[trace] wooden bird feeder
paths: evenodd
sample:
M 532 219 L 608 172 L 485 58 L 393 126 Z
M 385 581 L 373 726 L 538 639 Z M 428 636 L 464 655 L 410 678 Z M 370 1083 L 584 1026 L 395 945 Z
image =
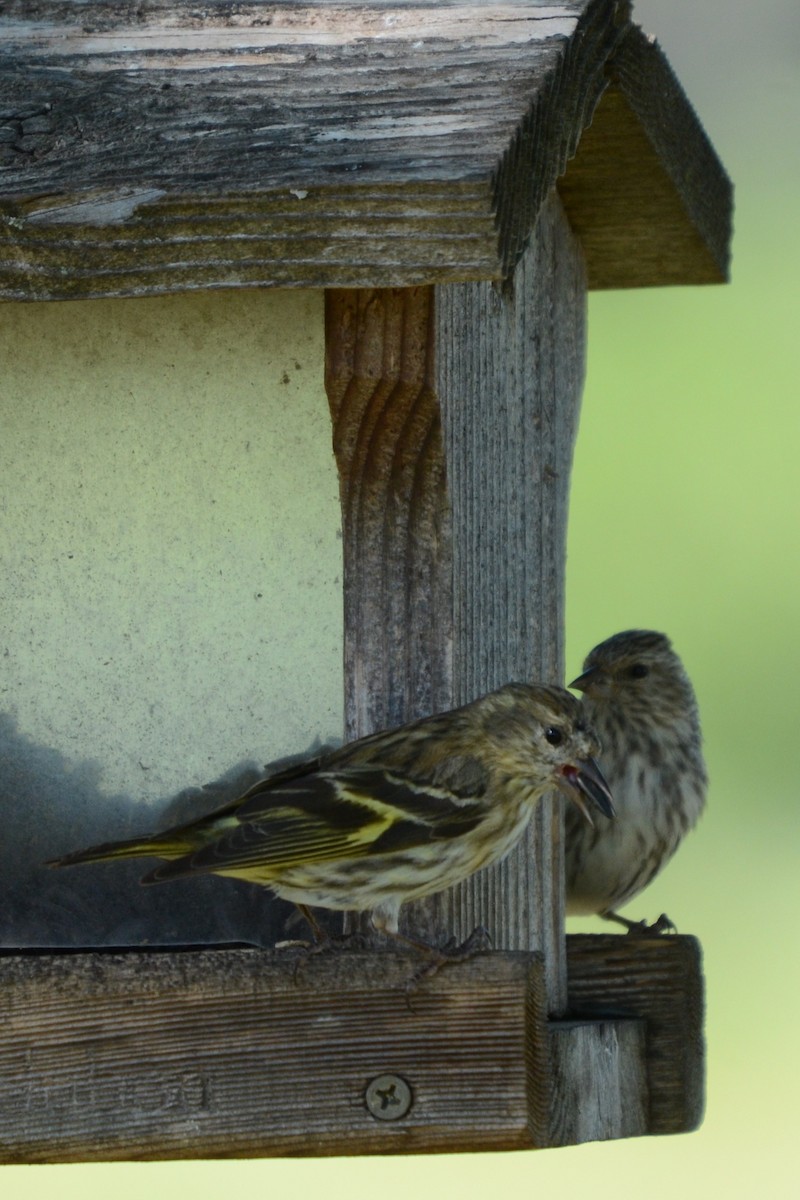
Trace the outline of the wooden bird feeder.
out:
M 622 0 L 363 0 L 229 3 L 158 0 L 130 3 L 6 3 L 0 23 L 0 295 L 6 302 L 155 296 L 195 288 L 325 288 L 325 374 L 343 512 L 346 730 L 348 739 L 464 702 L 510 679 L 561 678 L 566 520 L 571 459 L 583 378 L 587 289 L 723 282 L 727 276 L 731 185 L 659 47 L 636 26 Z M 389 953 L 318 955 L 293 974 L 279 954 L 257 948 L 6 954 L 0 957 L 0 1161 L 15 1162 L 517 1149 L 694 1129 L 702 1118 L 702 985 L 698 947 L 692 938 L 564 937 L 560 808 L 542 804 L 526 840 L 506 862 L 408 912 L 412 929 L 465 938 L 477 924 L 490 928 L 495 950 L 442 972 L 407 997 L 408 959 Z

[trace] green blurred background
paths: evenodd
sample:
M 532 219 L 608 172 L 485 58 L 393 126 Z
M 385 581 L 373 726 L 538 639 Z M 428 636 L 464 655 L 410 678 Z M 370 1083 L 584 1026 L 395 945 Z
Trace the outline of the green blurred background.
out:
M 10 1200 L 58 1192 L 62 1200 L 171 1194 L 182 1188 L 203 1200 L 219 1193 L 336 1199 L 368 1194 L 391 1200 L 458 1194 L 464 1200 L 487 1194 L 611 1197 L 704 1197 L 717 1188 L 729 1198 L 797 1196 L 798 1038 L 794 1008 L 800 977 L 797 924 L 799 891 L 797 789 L 789 773 L 798 756 L 795 740 L 797 678 L 797 496 L 800 244 L 797 234 L 800 24 L 797 0 L 704 0 L 639 0 L 635 12 L 643 27 L 658 36 L 736 185 L 736 230 L 731 287 L 596 294 L 591 298 L 589 372 L 574 475 L 569 558 L 568 671 L 575 674 L 587 649 L 613 631 L 636 624 L 669 632 L 697 685 L 712 783 L 708 814 L 668 871 L 628 911 L 637 918 L 667 911 L 681 930 L 700 936 L 707 976 L 708 1097 L 705 1124 L 697 1134 L 534 1153 L 453 1157 L 4 1168 L 3 1193 Z M 597 921 L 574 923 L 574 929 L 599 929 Z

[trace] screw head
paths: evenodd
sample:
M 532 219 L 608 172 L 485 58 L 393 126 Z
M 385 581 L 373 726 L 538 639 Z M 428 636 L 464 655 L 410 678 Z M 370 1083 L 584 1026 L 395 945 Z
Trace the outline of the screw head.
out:
M 400 1076 L 393 1074 L 383 1074 L 373 1079 L 367 1086 L 365 1093 L 366 1106 L 371 1115 L 378 1120 L 389 1121 L 397 1120 L 406 1115 L 412 1106 L 413 1096 L 410 1085 Z

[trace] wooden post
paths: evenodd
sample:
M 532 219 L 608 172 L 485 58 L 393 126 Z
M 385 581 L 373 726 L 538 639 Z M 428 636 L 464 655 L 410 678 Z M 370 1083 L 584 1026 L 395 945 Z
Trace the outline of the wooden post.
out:
M 326 384 L 333 422 L 333 443 L 340 475 L 344 545 L 344 637 L 345 735 L 348 740 L 452 706 L 452 563 L 450 522 L 439 404 L 435 389 L 434 288 L 335 290 L 326 292 Z
M 359 736 L 467 701 L 511 679 L 563 681 L 563 600 L 566 524 L 570 470 L 584 368 L 586 274 L 581 252 L 554 193 L 543 208 L 510 290 L 483 282 L 420 289 L 328 293 L 326 382 L 334 424 L 334 446 L 340 471 L 345 549 L 345 680 L 347 737 Z M 487 925 L 498 949 L 544 951 L 551 1009 L 559 1012 L 565 1003 L 560 801 L 542 803 L 525 840 L 505 862 L 408 911 L 409 929 L 424 936 L 467 936 L 478 925 Z

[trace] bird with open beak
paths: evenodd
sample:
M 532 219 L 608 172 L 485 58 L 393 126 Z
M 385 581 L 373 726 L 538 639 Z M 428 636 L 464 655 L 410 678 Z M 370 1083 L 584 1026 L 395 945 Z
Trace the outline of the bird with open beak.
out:
M 134 857 L 153 857 L 166 860 L 143 877 L 145 885 L 209 873 L 251 881 L 294 903 L 308 919 L 317 938 L 322 935 L 310 909 L 370 911 L 375 929 L 397 937 L 400 905 L 443 890 L 505 857 L 519 840 L 539 800 L 555 786 L 574 800 L 583 820 L 598 812 L 604 821 L 613 815 L 612 796 L 594 757 L 600 748 L 579 701 L 561 687 L 512 683 L 458 708 L 355 741 L 312 761 L 263 779 L 238 799 L 199 820 L 138 839 L 105 844 L 69 854 L 50 864 L 58 866 Z

